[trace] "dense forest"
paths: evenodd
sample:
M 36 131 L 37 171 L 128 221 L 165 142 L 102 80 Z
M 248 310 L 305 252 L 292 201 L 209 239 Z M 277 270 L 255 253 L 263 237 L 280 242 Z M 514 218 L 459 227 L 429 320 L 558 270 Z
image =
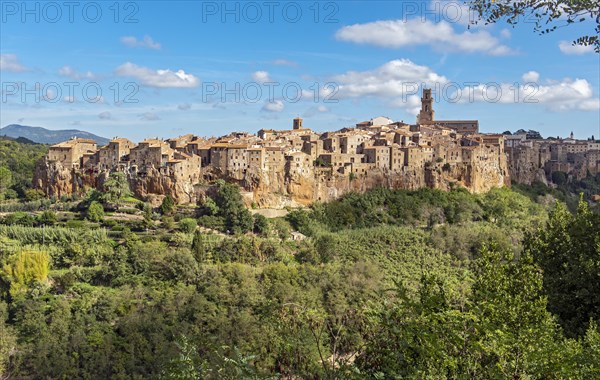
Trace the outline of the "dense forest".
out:
M 4 194 L 0 216 L 0 379 L 299 379 L 377 379 L 400 378 L 429 379 L 591 379 L 600 377 L 600 334 L 596 325 L 600 314 L 600 215 L 574 182 L 559 188 L 520 185 L 476 195 L 457 189 L 447 192 L 425 189 L 415 191 L 376 189 L 365 194 L 349 194 L 336 201 L 290 212 L 284 217 L 268 219 L 245 208 L 237 185 L 216 181 L 214 194 L 197 205 L 178 206 L 168 196 L 158 208 L 131 196 L 123 175 L 113 173 L 102 190 L 60 199 L 41 199 L 26 186 L 34 154 L 43 154 L 44 147 L 2 140 L 0 173 L 12 179 L 0 191 Z M 587 189 L 599 185 L 595 177 L 586 181 Z

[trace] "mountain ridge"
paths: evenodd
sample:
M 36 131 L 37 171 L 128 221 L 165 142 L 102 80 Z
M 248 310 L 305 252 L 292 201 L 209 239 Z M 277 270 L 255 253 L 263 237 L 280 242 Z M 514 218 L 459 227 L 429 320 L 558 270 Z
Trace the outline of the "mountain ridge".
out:
M 41 127 L 28 126 L 17 124 L 10 124 L 0 129 L 0 136 L 6 136 L 14 138 L 18 138 L 20 137 L 28 139 L 36 143 L 47 144 L 55 144 L 72 138 L 73 137 L 85 138 L 94 140 L 99 146 L 108 144 L 109 139 L 94 134 L 89 132 L 75 129 L 51 130 Z

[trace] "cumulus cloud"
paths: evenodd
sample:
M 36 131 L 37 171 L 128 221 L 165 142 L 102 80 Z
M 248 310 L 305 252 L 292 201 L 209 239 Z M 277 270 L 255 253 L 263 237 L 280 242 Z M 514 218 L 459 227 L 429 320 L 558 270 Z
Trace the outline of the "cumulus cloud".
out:
M 140 120 L 147 121 L 153 121 L 160 120 L 160 117 L 154 113 L 152 112 L 146 112 L 140 115 L 139 114 Z
M 540 76 L 538 72 L 534 71 L 530 71 L 522 75 L 522 80 L 527 83 L 528 82 L 536 82 L 539 80 Z
M 15 72 L 22 72 L 29 71 L 29 69 L 20 63 L 16 55 L 14 54 L 0 54 L 0 71 Z
M 366 44 L 389 48 L 399 48 L 409 46 L 428 45 L 439 51 L 450 52 L 480 53 L 499 56 L 512 54 L 513 52 L 508 46 L 501 44 L 498 39 L 485 30 L 469 31 L 457 33 L 449 22 L 443 20 L 437 23 L 427 20 L 415 19 L 397 20 L 378 21 L 362 24 L 356 24 L 343 27 L 336 32 L 335 36 L 338 40 L 362 44 Z
M 111 120 L 112 118 L 112 114 L 110 112 L 106 111 L 99 113 L 98 116 L 101 120 Z
M 388 62 L 381 66 L 373 70 L 359 72 L 355 71 L 349 71 L 343 74 L 332 77 L 332 82 L 337 84 L 337 93 L 334 98 L 359 98 L 367 96 L 384 97 L 384 98 L 401 97 L 414 93 L 420 85 L 432 86 L 436 84 L 443 84 L 448 82 L 447 78 L 432 71 L 429 67 L 418 65 L 407 59 L 401 59 Z
M 271 113 L 278 113 L 283 111 L 285 107 L 283 102 L 280 100 L 275 100 L 271 102 L 267 101 L 262 108 L 261 111 Z
M 257 71 L 252 74 L 252 78 L 254 82 L 263 83 L 272 82 L 272 80 L 270 77 L 269 73 L 266 71 Z
M 141 67 L 129 62 L 128 62 L 116 68 L 115 74 L 119 76 L 126 76 L 136 78 L 143 85 L 159 88 L 186 88 L 197 87 L 200 82 L 196 76 L 187 73 L 183 70 L 174 71 L 161 69 L 155 70 L 149 68 Z
M 143 39 L 140 40 L 133 36 L 127 36 L 121 37 L 121 43 L 129 47 L 143 47 L 157 50 L 161 49 L 161 44 L 153 40 L 150 36 L 146 35 Z
M 564 41 L 560 41 L 559 44 L 559 48 L 562 53 L 569 55 L 580 55 L 588 53 L 594 53 L 594 47 L 592 46 L 573 45 L 572 42 Z
M 508 104 L 513 103 L 536 104 L 544 105 L 549 111 L 558 112 L 578 110 L 583 111 L 595 111 L 600 110 L 600 99 L 593 95 L 592 85 L 586 79 L 576 79 L 566 78 L 559 81 L 553 80 L 546 80 L 539 84 L 524 83 L 517 86 L 513 83 L 483 84 L 471 87 L 464 87 L 448 97 L 463 103 L 470 102 L 483 102 Z M 532 71 L 523 75 L 523 79 L 536 77 L 539 81 L 539 74 Z
M 66 65 L 61 68 L 60 68 L 58 72 L 60 76 L 66 77 L 70 78 L 74 80 L 88 79 L 91 80 L 96 79 L 96 76 L 90 71 L 83 73 L 78 72 L 71 67 L 67 65 Z

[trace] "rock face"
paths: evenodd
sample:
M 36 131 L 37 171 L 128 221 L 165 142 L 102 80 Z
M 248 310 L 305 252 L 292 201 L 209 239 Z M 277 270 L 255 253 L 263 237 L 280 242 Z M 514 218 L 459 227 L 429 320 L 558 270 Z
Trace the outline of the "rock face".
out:
M 205 179 L 222 179 L 240 184 L 247 205 L 254 204 L 261 208 L 277 208 L 305 206 L 317 201 L 325 202 L 330 201 L 350 192 L 364 192 L 377 187 L 414 190 L 425 187 L 448 190 L 455 186 L 464 187 L 475 193 L 485 192 L 493 188 L 510 184 L 505 157 L 499 161 L 495 160 L 444 165 L 435 163 L 416 169 L 393 171 L 385 169 L 374 169 L 359 175 L 340 173 L 332 168 L 316 168 L 301 174 L 296 172 L 275 171 L 269 172 L 249 171 L 242 175 L 232 176 L 206 168 L 202 174 Z M 159 204 L 164 196 L 169 195 L 180 203 L 195 203 L 204 198 L 210 190 L 210 186 L 203 186 L 176 176 L 166 175 L 156 168 L 147 168 L 143 173 L 139 173 L 133 168 L 125 168 L 125 173 L 132 191 L 136 196 L 155 204 Z M 64 168 L 59 162 L 53 162 L 43 159 L 37 165 L 34 178 L 34 186 L 50 197 L 59 197 L 76 193 L 82 194 L 91 188 L 101 189 L 110 172 L 106 170 L 95 172 L 85 170 Z

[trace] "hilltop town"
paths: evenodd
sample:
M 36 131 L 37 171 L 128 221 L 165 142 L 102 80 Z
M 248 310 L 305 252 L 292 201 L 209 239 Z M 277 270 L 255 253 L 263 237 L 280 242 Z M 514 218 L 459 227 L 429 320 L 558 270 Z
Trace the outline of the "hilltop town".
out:
M 480 133 L 478 120 L 436 120 L 431 90 L 424 89 L 421 101 L 421 109 L 415 124 L 394 121 L 386 117 L 378 117 L 334 132 L 318 133 L 304 126 L 302 118 L 293 119 L 292 129 L 281 130 L 261 129 L 256 135 L 243 132 L 237 132 L 216 138 L 202 138 L 191 134 L 165 140 L 147 139 L 137 144 L 125 138 L 115 138 L 99 149 L 93 140 L 76 138 L 51 146 L 47 156 L 36 168 L 34 185 L 48 196 L 60 196 L 83 191 L 91 187 L 100 188 L 111 171 L 123 171 L 126 175 L 135 195 L 154 202 L 169 194 L 180 203 L 195 203 L 202 198 L 214 180 L 222 179 L 240 184 L 247 203 L 262 207 L 275 207 L 306 205 L 316 201 L 329 201 L 351 191 L 363 192 L 379 186 L 394 188 L 415 189 L 426 187 L 448 190 L 454 187 L 463 187 L 474 193 L 484 192 L 496 187 L 510 185 L 511 181 L 530 183 L 535 181 L 550 182 L 554 172 L 565 172 L 579 178 L 598 173 L 600 158 L 600 142 L 569 139 L 538 139 L 524 132 L 513 135 Z

